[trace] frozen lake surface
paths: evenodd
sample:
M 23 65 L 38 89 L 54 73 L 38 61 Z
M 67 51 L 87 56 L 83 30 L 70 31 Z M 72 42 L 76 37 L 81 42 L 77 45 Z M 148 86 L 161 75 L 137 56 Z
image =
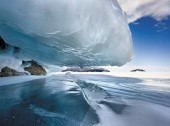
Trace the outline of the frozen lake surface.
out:
M 0 78 L 0 125 L 3 126 L 170 126 L 170 79 L 160 78 L 148 78 L 126 77 L 116 77 L 108 75 L 94 74 L 74 74 L 68 73 L 64 75 L 55 74 L 44 77 L 39 77 L 33 76 L 22 77 Z

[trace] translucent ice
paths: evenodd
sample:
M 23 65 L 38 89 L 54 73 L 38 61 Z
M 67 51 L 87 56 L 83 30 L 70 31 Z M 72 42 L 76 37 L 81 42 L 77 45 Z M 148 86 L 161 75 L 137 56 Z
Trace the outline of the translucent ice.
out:
M 57 65 L 64 65 L 68 66 L 75 65 L 85 66 L 90 65 L 122 65 L 131 60 L 132 56 L 133 56 L 131 34 L 127 22 L 126 18 L 123 13 L 116 0 L 47 0 L 1 0 L 0 9 L 0 34 L 7 43 L 13 46 L 19 47 L 20 51 L 19 58 L 27 57 L 35 60 L 40 61 L 46 62 Z

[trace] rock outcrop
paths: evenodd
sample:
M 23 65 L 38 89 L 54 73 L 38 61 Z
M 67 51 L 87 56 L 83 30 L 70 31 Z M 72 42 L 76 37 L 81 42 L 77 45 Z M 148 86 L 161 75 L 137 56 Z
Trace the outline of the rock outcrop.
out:
M 26 62 L 30 63 L 30 66 L 24 68 L 25 71 L 27 71 L 32 75 L 46 75 L 46 70 L 40 65 L 36 62 L 34 61 L 23 61 L 23 63 L 27 63 Z
M 8 46 L 5 42 L 1 36 L 0 37 L 0 50 L 3 50 Z
M 36 62 L 34 61 L 28 61 L 30 64 L 30 66 L 24 68 L 25 71 L 27 71 L 27 72 L 18 72 L 18 71 L 7 66 L 1 69 L 0 76 L 0 77 L 4 77 L 17 76 L 28 75 L 28 73 L 27 73 L 28 71 L 31 75 L 46 75 L 46 72 L 44 68 Z M 26 60 L 25 62 L 27 62 Z
M 13 69 L 6 66 L 7 67 L 2 68 L 0 73 L 0 77 L 5 77 L 14 76 L 27 75 L 27 73 L 23 72 L 19 72 Z
M 133 69 L 135 70 L 131 70 L 131 72 L 147 72 L 145 70 L 141 69 Z
M 33 61 L 23 61 L 22 66 L 20 66 L 24 68 L 24 70 L 28 72 L 32 75 L 46 75 L 46 70 L 40 65 L 35 61 L 31 60 Z M 19 72 L 13 69 L 8 67 L 8 65 L 2 69 L 0 73 L 0 75 L 1 77 L 14 76 L 24 75 L 28 73 L 23 72 Z M 20 51 L 20 48 L 18 47 L 12 46 L 7 44 L 1 36 L 0 37 L 0 50 L 2 50 L 2 52 L 8 47 L 12 47 L 13 49 L 13 55 L 15 58 L 19 58 L 18 57 Z M 24 65 L 26 67 L 23 67 Z

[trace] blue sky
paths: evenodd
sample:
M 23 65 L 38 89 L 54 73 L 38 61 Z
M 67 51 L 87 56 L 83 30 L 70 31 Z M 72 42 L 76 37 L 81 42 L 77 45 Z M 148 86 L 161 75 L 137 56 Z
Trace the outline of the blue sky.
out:
M 128 65 L 137 66 L 154 66 L 152 67 L 159 66 L 166 67 L 170 68 L 170 0 L 133 0 L 135 1 L 129 0 L 118 0 L 119 3 L 123 11 L 126 13 L 129 25 L 132 33 L 134 45 L 134 49 L 135 55 L 134 60 L 130 63 L 128 63 Z
M 129 24 L 132 33 L 134 45 L 135 57 L 131 64 L 139 66 L 169 66 L 170 68 L 170 18 L 165 19 L 167 20 L 157 21 L 151 17 L 144 17 L 134 22 Z

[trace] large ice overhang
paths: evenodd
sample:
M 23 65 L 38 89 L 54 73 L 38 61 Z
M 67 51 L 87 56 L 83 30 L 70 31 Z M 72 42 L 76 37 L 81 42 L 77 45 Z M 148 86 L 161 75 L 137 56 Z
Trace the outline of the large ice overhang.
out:
M 120 66 L 131 60 L 133 56 L 132 42 L 131 35 L 126 18 L 123 13 L 118 4 L 116 0 L 71 0 L 26 0 L 2 0 L 0 6 L 0 34 L 6 42 L 10 45 L 20 48 L 18 58 L 22 59 L 27 58 L 32 59 L 43 62 L 61 66 L 91 66 L 115 65 Z

